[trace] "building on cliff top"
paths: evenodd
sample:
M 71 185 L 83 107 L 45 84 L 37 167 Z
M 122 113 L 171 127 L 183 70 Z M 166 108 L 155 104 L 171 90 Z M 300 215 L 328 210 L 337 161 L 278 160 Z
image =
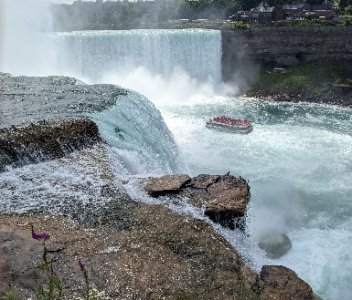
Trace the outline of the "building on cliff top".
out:
M 310 5 L 306 3 L 288 4 L 274 6 L 270 7 L 266 1 L 262 1 L 258 6 L 248 11 L 239 11 L 235 14 L 231 16 L 231 20 L 238 21 L 248 21 L 254 23 L 262 23 L 274 21 L 285 20 L 292 20 L 304 18 L 323 18 L 330 19 L 334 18 L 336 14 L 330 1 L 326 1 L 320 5 Z

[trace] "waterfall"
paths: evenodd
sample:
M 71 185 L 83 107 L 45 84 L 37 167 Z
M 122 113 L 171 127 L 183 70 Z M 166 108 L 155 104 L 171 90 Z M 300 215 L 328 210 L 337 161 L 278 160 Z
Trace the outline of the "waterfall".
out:
M 65 62 L 60 62 L 60 67 L 76 76 L 93 82 L 98 80 L 108 73 L 124 73 L 129 72 L 133 69 L 142 67 L 154 74 L 158 74 L 167 78 L 176 69 L 180 69 L 187 73 L 190 77 L 205 81 L 210 80 L 217 82 L 221 82 L 221 31 L 194 29 L 185 30 L 155 30 L 101 31 L 85 31 L 55 34 L 54 39 L 57 44 L 57 48 L 62 52 L 60 56 L 65 58 Z
M 133 91 L 129 91 L 127 95 L 120 96 L 113 108 L 105 111 L 90 115 L 90 118 L 98 125 L 101 136 L 112 146 L 112 150 L 118 156 L 114 155 L 115 159 L 119 156 L 119 168 L 118 172 L 121 173 L 123 168 L 128 174 L 167 174 L 181 171 L 182 167 L 177 146 L 158 109 L 145 97 Z M 112 160 L 114 166 L 117 163 Z

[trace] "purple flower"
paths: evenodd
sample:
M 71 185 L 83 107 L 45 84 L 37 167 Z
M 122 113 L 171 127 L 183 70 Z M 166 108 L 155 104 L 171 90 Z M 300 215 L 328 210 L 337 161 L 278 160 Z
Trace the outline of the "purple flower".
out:
M 46 240 L 50 239 L 50 237 L 49 233 L 45 232 L 39 233 L 35 232 L 34 229 L 33 225 L 31 223 L 31 226 L 32 238 L 36 240 L 42 240 L 46 241 Z
M 79 265 L 82 271 L 86 270 L 85 269 L 86 264 L 81 260 L 79 260 Z

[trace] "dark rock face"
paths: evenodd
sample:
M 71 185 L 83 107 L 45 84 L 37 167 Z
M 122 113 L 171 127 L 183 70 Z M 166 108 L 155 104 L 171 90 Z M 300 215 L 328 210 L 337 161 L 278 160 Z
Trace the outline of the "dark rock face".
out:
M 286 253 L 292 248 L 292 244 L 290 240 L 286 234 L 272 232 L 264 235 L 260 238 L 260 240 L 258 244 L 260 248 L 266 251 L 266 255 L 270 258 L 275 259 L 279 258 Z
M 247 30 L 222 30 L 222 37 L 223 53 L 222 62 L 223 76 L 224 80 L 231 80 L 234 70 L 241 68 L 247 72 L 250 72 L 250 66 L 253 62 L 271 66 L 293 66 L 302 63 L 325 61 L 352 61 L 352 43 L 350 43 L 350 37 L 352 34 L 352 26 L 336 27 L 322 26 L 324 27 L 257 27 Z
M 6 166 L 20 166 L 31 163 L 37 163 L 45 160 L 63 157 L 67 154 L 85 147 L 93 145 L 100 141 L 98 129 L 94 122 L 84 119 L 71 120 L 41 125 L 35 125 L 23 128 L 6 130 L 2 130 L 0 134 L 0 172 Z
M 316 299 L 310 286 L 305 282 L 297 276 L 295 272 L 283 266 L 263 266 L 260 275 L 259 285 L 260 287 L 260 299 L 265 300 L 285 300 L 289 299 L 306 300 L 314 300 Z
M 209 218 L 225 227 L 233 229 L 237 227 L 244 228 L 244 219 L 246 212 L 246 207 L 249 200 L 249 188 L 248 184 L 244 179 L 235 177 L 231 175 L 205 175 L 203 174 L 191 179 L 186 175 L 175 175 L 149 179 L 144 183 L 145 189 L 152 197 L 157 197 L 163 195 L 170 195 L 188 198 L 195 207 L 203 208 L 205 213 Z
M 282 266 L 264 266 L 259 276 L 245 266 L 236 250 L 208 224 L 200 220 L 189 219 L 171 212 L 161 205 L 153 206 L 141 204 L 134 204 L 128 208 L 128 213 L 123 215 L 125 220 L 120 220 L 121 215 L 114 217 L 113 213 L 109 217 L 115 221 L 91 227 L 87 230 L 79 224 L 62 217 L 44 217 L 40 214 L 24 215 L 0 216 L 0 290 L 6 290 L 10 287 L 24 299 L 33 297 L 36 286 L 35 277 L 44 275 L 35 266 L 42 264 L 43 243 L 32 239 L 29 224 L 33 224 L 37 232 L 47 231 L 52 238 L 46 242 L 47 249 L 57 251 L 49 254 L 49 258 L 56 257 L 54 265 L 56 271 L 60 274 L 67 299 L 73 299 L 84 292 L 84 279 L 78 264 L 78 258 L 84 261 L 92 285 L 113 299 L 235 299 L 285 300 L 289 299 L 306 300 L 315 299 L 310 287 L 291 270 Z M 125 224 L 126 219 L 131 226 L 116 226 L 115 222 Z M 114 212 L 115 208 L 111 206 L 110 210 Z

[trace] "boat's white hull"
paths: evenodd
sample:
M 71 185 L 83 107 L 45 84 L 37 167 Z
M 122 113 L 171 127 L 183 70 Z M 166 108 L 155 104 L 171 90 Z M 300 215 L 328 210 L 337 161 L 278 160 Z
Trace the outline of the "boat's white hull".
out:
M 213 129 L 225 132 L 242 134 L 246 134 L 250 133 L 253 129 L 253 126 L 236 126 L 221 124 L 216 124 L 212 123 L 214 124 L 206 124 L 206 127 L 210 129 Z

